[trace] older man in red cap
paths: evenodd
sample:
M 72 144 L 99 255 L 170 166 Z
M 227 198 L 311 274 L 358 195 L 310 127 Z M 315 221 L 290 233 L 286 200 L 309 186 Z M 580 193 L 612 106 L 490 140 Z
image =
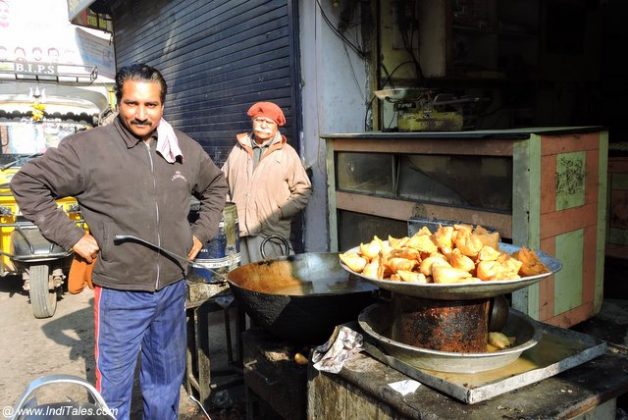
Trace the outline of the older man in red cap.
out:
M 263 259 L 261 253 L 261 247 L 263 242 L 266 259 L 282 255 L 285 251 L 283 244 L 289 244 L 291 219 L 306 206 L 311 192 L 311 184 L 299 156 L 278 129 L 286 123 L 284 114 L 280 107 L 271 102 L 258 102 L 249 108 L 247 114 L 252 120 L 252 133 L 241 133 L 236 136 L 237 141 L 222 169 L 226 176 L 229 187 L 228 200 L 236 203 L 240 233 L 240 250 L 243 264 Z

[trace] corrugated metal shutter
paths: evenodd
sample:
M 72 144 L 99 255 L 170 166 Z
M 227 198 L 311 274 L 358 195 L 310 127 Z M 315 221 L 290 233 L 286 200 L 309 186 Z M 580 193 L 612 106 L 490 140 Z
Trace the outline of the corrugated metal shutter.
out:
M 218 1 L 196 0 L 141 0 L 137 1 L 116 1 L 112 3 L 117 66 L 141 62 L 155 66 L 162 72 L 168 84 L 165 117 L 170 123 L 198 140 L 217 162 L 221 163 L 232 146 L 237 132 L 250 130 L 250 122 L 245 113 L 251 104 L 260 100 L 274 101 L 284 109 L 289 124 L 281 130 L 298 150 L 298 134 L 301 123 L 298 93 L 298 55 L 295 25 L 297 21 L 295 0 L 226 0 Z

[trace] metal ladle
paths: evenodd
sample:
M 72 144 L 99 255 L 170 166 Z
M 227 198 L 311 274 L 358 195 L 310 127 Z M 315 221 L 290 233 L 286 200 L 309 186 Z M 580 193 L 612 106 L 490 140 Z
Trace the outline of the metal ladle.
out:
M 140 243 L 159 251 L 175 259 L 193 264 L 195 264 L 195 261 L 183 256 L 181 256 L 171 251 L 165 249 L 153 243 L 135 236 L 131 235 L 121 234 L 117 234 L 114 238 L 114 243 L 118 244 L 119 243 L 127 241 L 132 241 Z M 219 276 L 222 276 L 222 274 L 216 271 L 206 267 L 202 267 L 205 269 Z

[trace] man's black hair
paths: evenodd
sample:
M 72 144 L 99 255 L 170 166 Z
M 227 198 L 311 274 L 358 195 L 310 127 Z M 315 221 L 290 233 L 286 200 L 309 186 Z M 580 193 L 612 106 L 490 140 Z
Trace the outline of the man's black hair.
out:
M 115 77 L 116 83 L 116 96 L 118 103 L 121 101 L 122 95 L 122 89 L 124 82 L 128 80 L 142 81 L 159 82 L 161 90 L 160 94 L 160 98 L 162 105 L 165 103 L 165 97 L 167 93 L 167 84 L 161 73 L 155 68 L 143 63 L 141 64 L 136 64 L 127 66 L 120 68 Z

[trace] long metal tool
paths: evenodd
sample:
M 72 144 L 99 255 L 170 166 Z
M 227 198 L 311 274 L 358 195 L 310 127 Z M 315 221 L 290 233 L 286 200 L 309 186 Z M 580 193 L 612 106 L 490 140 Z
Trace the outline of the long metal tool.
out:
M 132 241 L 141 243 L 147 246 L 159 251 L 176 259 L 190 263 L 194 263 L 194 261 L 186 257 L 181 256 L 173 252 L 167 250 L 155 244 L 135 236 L 131 235 L 117 234 L 114 238 L 114 243 L 119 243 L 127 241 Z
M 137 242 L 164 253 L 169 256 L 178 260 L 187 262 L 193 265 L 198 267 L 200 265 L 193 260 L 186 257 L 181 256 L 175 253 L 165 249 L 153 243 L 133 235 L 121 234 L 117 234 L 114 238 L 114 243 L 120 243 L 126 241 L 132 241 Z M 222 273 L 217 272 L 217 271 L 207 267 L 201 266 L 202 268 L 211 272 L 218 276 L 219 279 L 223 277 Z M 224 281 L 209 282 L 209 284 L 221 284 L 226 282 L 226 278 Z

